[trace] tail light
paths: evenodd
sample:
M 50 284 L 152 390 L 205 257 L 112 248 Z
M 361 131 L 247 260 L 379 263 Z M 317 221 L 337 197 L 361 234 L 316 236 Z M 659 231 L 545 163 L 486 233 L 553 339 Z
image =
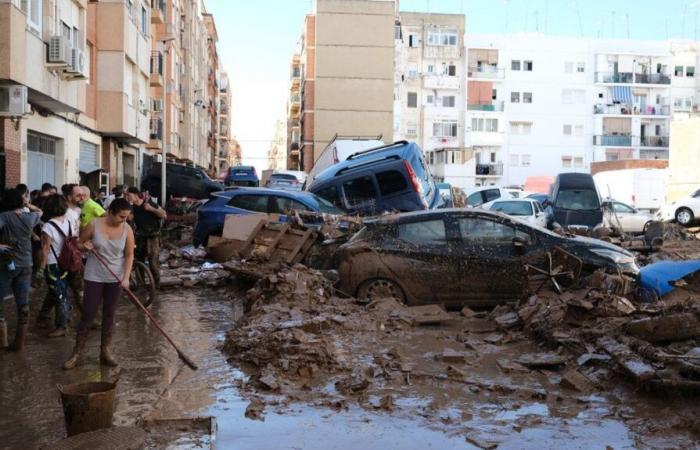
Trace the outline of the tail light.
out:
M 421 183 L 412 167 L 407 160 L 403 160 L 403 162 L 414 190 L 416 192 L 422 195 L 423 191 Z

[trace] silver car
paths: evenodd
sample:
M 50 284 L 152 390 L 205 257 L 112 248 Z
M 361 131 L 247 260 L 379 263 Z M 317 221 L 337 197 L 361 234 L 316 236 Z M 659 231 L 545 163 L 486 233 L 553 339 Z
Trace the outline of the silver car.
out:
M 616 228 L 621 228 L 623 232 L 630 233 L 644 233 L 648 224 L 655 220 L 652 214 L 646 213 L 626 204 L 613 199 L 605 201 L 603 204 L 606 210 L 605 218 L 609 226 Z

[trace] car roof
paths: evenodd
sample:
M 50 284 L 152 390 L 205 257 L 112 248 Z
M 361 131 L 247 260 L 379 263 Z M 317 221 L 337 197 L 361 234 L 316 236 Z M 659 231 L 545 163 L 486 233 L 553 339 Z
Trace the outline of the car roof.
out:
M 593 178 L 590 174 L 580 173 L 563 173 L 557 175 L 557 179 L 554 184 L 558 185 L 559 189 L 586 189 L 590 188 L 597 189 Z
M 442 208 L 444 209 L 424 210 L 401 213 L 388 214 L 364 221 L 367 223 L 378 224 L 386 224 L 400 222 L 404 219 L 440 217 L 448 215 L 459 215 L 477 217 L 485 217 L 512 220 L 511 217 L 502 213 L 478 208 Z
M 236 195 L 244 194 L 263 195 L 280 195 L 284 196 L 316 200 L 315 195 L 309 192 L 265 188 L 247 187 L 232 187 L 222 191 L 212 193 L 213 196 L 230 198 Z
M 510 199 L 498 199 L 493 201 L 493 204 L 497 203 L 512 202 L 525 202 L 530 203 L 537 202 L 537 200 L 533 198 L 512 198 Z
M 351 171 L 357 166 L 357 170 L 360 170 L 376 160 L 376 162 L 384 162 L 393 159 L 405 159 L 414 152 L 421 153 L 420 147 L 415 143 L 404 141 L 397 141 L 395 143 L 358 152 L 351 155 L 346 160 L 333 165 L 320 172 L 313 180 L 314 184 L 332 179 L 342 171 L 344 172 Z

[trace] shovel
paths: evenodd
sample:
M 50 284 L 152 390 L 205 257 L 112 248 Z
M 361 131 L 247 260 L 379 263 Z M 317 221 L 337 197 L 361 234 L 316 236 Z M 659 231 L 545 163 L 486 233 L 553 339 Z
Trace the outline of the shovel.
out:
M 142 310 L 150 320 L 151 322 L 173 347 L 182 361 L 193 370 L 197 370 L 198 368 L 196 364 L 186 355 L 182 352 L 170 337 L 157 322 L 150 312 L 142 303 L 138 298 L 128 287 L 123 287 L 132 302 Z M 92 248 L 91 252 L 102 265 L 109 271 L 120 284 L 122 282 L 116 274 L 111 269 L 100 255 Z

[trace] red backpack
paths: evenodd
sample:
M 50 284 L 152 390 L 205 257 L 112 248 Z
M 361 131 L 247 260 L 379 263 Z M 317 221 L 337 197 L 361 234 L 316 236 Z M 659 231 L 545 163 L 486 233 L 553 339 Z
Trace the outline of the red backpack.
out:
M 51 249 L 57 261 L 58 267 L 63 270 L 69 272 L 77 272 L 83 269 L 82 253 L 78 246 L 78 238 L 72 235 L 71 225 L 69 221 L 69 232 L 67 236 L 55 222 L 49 220 L 49 223 L 53 225 L 64 238 L 64 242 L 59 255 L 58 256 L 51 245 Z

